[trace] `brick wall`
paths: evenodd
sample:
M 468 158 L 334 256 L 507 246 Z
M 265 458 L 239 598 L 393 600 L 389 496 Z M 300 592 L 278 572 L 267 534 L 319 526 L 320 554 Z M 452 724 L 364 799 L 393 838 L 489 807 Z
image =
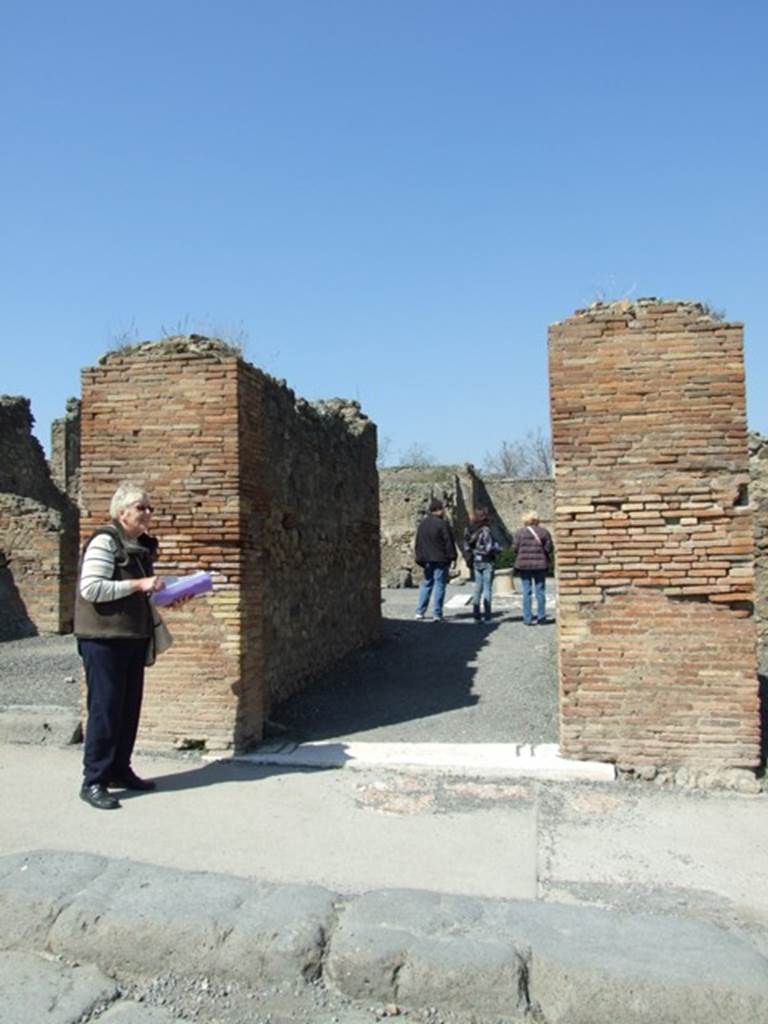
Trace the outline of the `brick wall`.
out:
M 73 502 L 60 492 L 51 479 L 42 448 L 32 433 L 33 421 L 28 398 L 1 396 L 0 401 L 0 554 L 0 641 L 47 632 L 68 632 L 72 626 L 74 584 L 77 556 L 77 509 Z
M 196 747 L 214 750 L 246 747 L 260 737 L 274 689 L 294 688 L 349 647 L 375 637 L 380 624 L 380 608 L 362 600 L 359 608 L 345 596 L 347 619 L 332 638 L 324 633 L 323 602 L 332 606 L 335 595 L 316 591 L 317 577 L 282 571 L 283 556 L 276 556 L 272 518 L 285 502 L 278 464 L 286 466 L 283 449 L 308 440 L 297 436 L 294 419 L 301 418 L 291 392 L 242 360 L 235 351 L 219 342 L 194 336 L 141 345 L 108 355 L 82 375 L 81 495 L 84 537 L 106 518 L 110 496 L 121 479 L 141 480 L 152 496 L 160 548 L 159 573 L 180 574 L 203 568 L 213 572 L 215 594 L 168 611 L 165 616 L 177 642 L 149 672 L 139 743 L 145 747 Z M 339 452 L 318 439 L 309 457 L 290 457 L 296 519 L 306 524 L 318 511 L 309 504 L 324 479 L 343 479 L 345 469 L 330 462 Z M 357 562 L 358 592 L 370 593 L 369 575 L 378 583 L 378 561 L 373 551 L 364 564 Z M 375 449 L 375 429 L 368 423 L 365 444 L 354 452 L 363 462 Z M 298 623 L 275 616 L 274 606 L 292 608 L 302 606 Z M 302 555 L 313 537 L 299 530 L 295 554 Z M 326 583 L 333 587 L 334 572 L 327 573 Z M 280 513 L 281 530 L 290 522 Z
M 748 470 L 741 324 L 715 321 L 698 304 L 641 300 L 635 303 L 598 304 L 549 329 L 552 431 L 556 466 L 556 541 L 558 552 L 561 746 L 566 756 L 610 760 L 626 765 L 705 765 L 709 767 L 755 767 L 760 759 L 755 646 L 753 520 L 748 503 Z
M 756 595 L 755 608 L 758 635 L 759 664 L 761 672 L 768 676 L 768 438 L 755 433 L 750 435 L 750 500 L 754 509 L 755 523 L 755 542 Z

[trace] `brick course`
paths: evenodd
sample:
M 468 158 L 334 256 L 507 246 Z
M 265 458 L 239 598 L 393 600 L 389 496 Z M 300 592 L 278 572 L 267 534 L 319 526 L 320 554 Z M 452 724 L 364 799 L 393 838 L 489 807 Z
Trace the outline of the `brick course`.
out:
M 561 747 L 567 756 L 615 761 L 627 765 L 705 765 L 713 767 L 756 767 L 760 757 L 755 648 L 753 518 L 750 510 L 741 324 L 716 321 L 699 304 L 642 300 L 636 303 L 598 304 L 549 329 L 552 430 L 556 465 L 555 530 L 558 555 Z

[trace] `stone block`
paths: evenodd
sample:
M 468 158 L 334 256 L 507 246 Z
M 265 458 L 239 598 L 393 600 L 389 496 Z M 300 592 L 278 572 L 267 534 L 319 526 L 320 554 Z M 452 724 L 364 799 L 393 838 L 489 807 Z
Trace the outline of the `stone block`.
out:
M 525 994 L 526 966 L 507 928 L 507 904 L 419 891 L 393 890 L 366 894 L 349 902 L 334 932 L 327 957 L 326 974 L 330 983 L 350 998 L 475 1011 L 479 1014 L 492 1013 L 522 1019 L 527 1009 Z
M 16 949 L 39 950 L 46 948 L 49 931 L 53 923 L 75 893 L 85 888 L 107 868 L 107 859 L 95 855 L 35 851 L 0 857 L 0 950 Z
M 711 925 L 656 915 L 625 915 L 591 908 L 518 901 L 500 902 L 407 891 L 369 893 L 349 902 L 333 934 L 327 960 L 327 979 L 349 997 L 437 1007 L 514 1020 L 530 1019 L 532 1011 L 550 1024 L 691 1024 L 723 1024 L 752 1024 L 768 1015 L 768 962 L 747 943 Z
M 164 970 L 184 976 L 211 975 L 253 983 L 311 980 L 320 974 L 324 938 L 334 919 L 333 894 L 319 887 L 281 886 L 206 873 L 179 873 L 169 869 L 114 860 L 98 878 L 72 896 L 49 930 L 48 947 L 57 953 L 94 962 L 112 973 L 151 975 L 161 962 Z
M 82 738 L 82 728 L 79 714 L 60 707 L 10 705 L 0 709 L 0 742 L 6 742 L 63 746 L 81 742 Z
M 5 1024 L 77 1024 L 89 1018 L 93 1011 L 112 1001 L 117 995 L 116 983 L 95 967 L 88 965 L 71 966 L 28 952 L 0 952 L 0 1020 Z M 137 1019 L 134 1024 L 145 1024 Z M 155 1024 L 147 1019 L 146 1024 Z

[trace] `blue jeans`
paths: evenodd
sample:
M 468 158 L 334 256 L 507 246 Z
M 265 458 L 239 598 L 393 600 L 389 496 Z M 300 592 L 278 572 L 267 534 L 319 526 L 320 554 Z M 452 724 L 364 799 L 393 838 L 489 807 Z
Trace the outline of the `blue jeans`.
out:
M 420 588 L 416 615 L 425 615 L 430 598 L 434 587 L 434 603 L 433 610 L 434 618 L 439 619 L 443 618 L 443 604 L 448 577 L 449 564 L 428 561 L 424 567 L 424 576 Z
M 483 602 L 483 616 L 487 622 L 491 617 L 491 598 L 494 573 L 494 563 L 489 561 L 475 561 L 473 565 L 474 576 L 472 600 L 474 617 L 478 620 L 481 616 L 481 594 Z
M 546 575 L 546 569 L 538 570 L 519 570 L 522 586 L 522 597 L 523 619 L 526 624 L 531 624 L 533 620 L 532 611 L 532 591 L 535 587 L 538 620 L 543 622 L 546 618 L 546 589 L 545 585 Z

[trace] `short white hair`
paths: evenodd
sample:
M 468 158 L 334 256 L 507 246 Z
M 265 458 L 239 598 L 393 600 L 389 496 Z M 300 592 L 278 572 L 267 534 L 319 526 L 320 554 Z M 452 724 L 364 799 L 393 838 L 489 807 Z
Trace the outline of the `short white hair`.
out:
M 113 496 L 110 503 L 110 515 L 112 519 L 118 519 L 120 515 L 126 508 L 139 502 L 147 502 L 148 496 L 142 485 L 131 481 L 125 481 L 120 483 Z

